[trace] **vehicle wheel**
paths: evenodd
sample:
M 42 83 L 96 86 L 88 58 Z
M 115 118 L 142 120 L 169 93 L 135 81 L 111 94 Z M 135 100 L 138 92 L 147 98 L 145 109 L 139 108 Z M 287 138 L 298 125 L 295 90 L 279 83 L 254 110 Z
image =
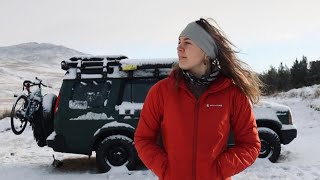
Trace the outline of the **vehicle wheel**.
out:
M 55 102 L 57 98 L 57 96 L 53 94 L 45 94 L 43 98 L 42 105 L 43 111 L 42 109 L 43 123 L 43 127 L 45 134 L 46 139 L 53 131 L 53 124 L 54 112 L 54 108 Z
M 96 160 L 99 172 L 108 172 L 111 168 L 113 166 L 119 166 L 126 165 L 126 166 L 129 170 L 133 170 L 135 167 L 136 163 L 138 159 L 137 153 L 134 147 L 132 139 L 126 136 L 122 135 L 113 135 L 104 139 L 99 146 L 96 152 Z
M 25 117 L 25 109 L 27 106 L 27 97 L 23 95 L 22 95 L 18 97 L 12 108 L 11 115 L 11 128 L 14 133 L 14 134 L 18 135 L 22 133 L 25 129 L 28 121 L 27 120 Z
M 261 148 L 259 156 L 259 158 L 268 158 L 271 162 L 275 163 L 278 159 L 280 155 L 281 149 L 281 144 L 279 136 L 271 129 L 267 128 L 258 128 L 258 131 L 261 143 Z

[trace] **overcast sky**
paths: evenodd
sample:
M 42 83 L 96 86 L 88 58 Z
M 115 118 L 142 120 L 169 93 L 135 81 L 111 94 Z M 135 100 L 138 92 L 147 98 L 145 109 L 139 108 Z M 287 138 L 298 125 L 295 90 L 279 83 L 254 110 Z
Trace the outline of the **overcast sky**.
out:
M 28 42 L 50 43 L 61 45 L 87 53 L 96 55 L 123 54 L 131 58 L 155 58 L 176 57 L 176 48 L 180 32 L 188 23 L 202 17 L 215 19 L 227 36 L 240 50 L 239 56 L 255 70 L 259 72 L 269 69 L 270 65 L 277 66 L 283 61 L 289 68 L 296 58 L 301 59 L 302 55 L 307 56 L 309 61 L 320 60 L 320 23 L 319 14 L 320 0 L 269 0 L 265 1 L 253 0 L 163 0 L 160 1 L 146 0 L 44 0 L 0 0 L 0 46 L 8 46 Z

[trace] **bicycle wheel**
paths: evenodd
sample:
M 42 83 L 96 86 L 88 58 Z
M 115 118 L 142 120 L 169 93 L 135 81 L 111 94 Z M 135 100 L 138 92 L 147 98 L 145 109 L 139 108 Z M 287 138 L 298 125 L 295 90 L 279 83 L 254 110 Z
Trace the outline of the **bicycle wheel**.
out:
M 25 110 L 27 106 L 28 102 L 27 97 L 24 95 L 22 95 L 18 97 L 14 105 L 13 106 L 11 113 L 11 128 L 14 133 L 14 134 L 18 135 L 22 133 L 25 129 L 28 121 L 27 120 L 25 117 Z

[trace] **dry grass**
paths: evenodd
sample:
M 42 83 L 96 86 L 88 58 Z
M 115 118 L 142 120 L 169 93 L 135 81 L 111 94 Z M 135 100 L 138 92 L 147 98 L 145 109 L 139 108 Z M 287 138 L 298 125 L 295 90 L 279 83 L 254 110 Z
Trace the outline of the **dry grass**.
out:
M 297 93 L 293 91 L 292 90 L 289 94 L 289 97 L 292 98 L 297 97 Z
M 0 120 L 6 117 L 10 117 L 10 115 L 11 111 L 7 109 L 3 109 L 5 110 L 0 110 Z
M 315 98 L 319 98 L 320 96 L 320 88 L 317 88 L 315 91 L 314 96 Z
M 317 111 L 320 111 L 320 107 L 318 107 L 315 105 L 310 105 L 310 108 L 312 108 Z

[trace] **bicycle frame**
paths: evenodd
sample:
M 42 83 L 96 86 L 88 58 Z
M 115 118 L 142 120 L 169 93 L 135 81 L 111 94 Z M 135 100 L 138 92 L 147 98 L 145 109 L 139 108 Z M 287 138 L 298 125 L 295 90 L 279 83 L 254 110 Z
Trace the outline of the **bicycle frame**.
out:
M 37 88 L 34 92 L 29 93 L 27 97 L 28 103 L 27 108 L 26 106 L 25 116 L 24 116 L 30 123 L 33 119 L 33 114 L 38 110 L 40 106 L 42 101 L 42 97 L 41 88 Z

